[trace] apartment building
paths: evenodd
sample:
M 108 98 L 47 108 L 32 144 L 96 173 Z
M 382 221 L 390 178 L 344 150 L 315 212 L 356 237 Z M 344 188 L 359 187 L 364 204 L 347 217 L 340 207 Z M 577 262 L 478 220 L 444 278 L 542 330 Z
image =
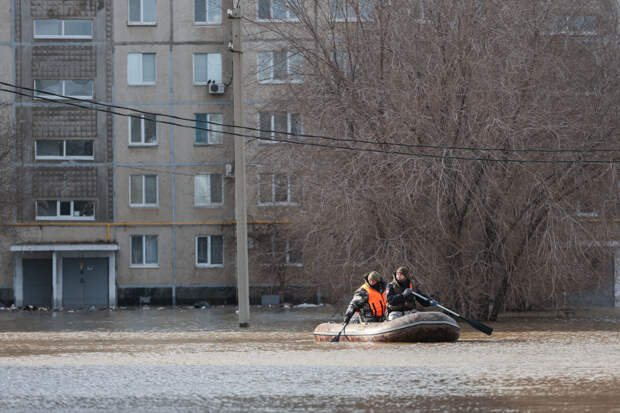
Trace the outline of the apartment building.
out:
M 137 304 L 189 304 L 202 300 L 218 303 L 236 303 L 235 227 L 234 222 L 234 148 L 227 124 L 233 124 L 232 59 L 228 44 L 231 38 L 231 24 L 225 13 L 233 4 L 227 0 L 180 2 L 171 0 L 83 1 L 41 0 L 16 0 L 12 9 L 2 12 L 2 80 L 25 88 L 16 91 L 32 96 L 4 95 L 7 111 L 14 114 L 15 141 L 14 168 L 19 189 L 13 216 L 3 228 L 0 284 L 3 301 L 17 304 L 64 308 L 109 307 Z M 250 226 L 270 216 L 263 206 L 274 206 L 276 201 L 254 196 L 258 188 L 248 188 Z M 70 98 L 92 100 L 109 106 L 81 103 Z

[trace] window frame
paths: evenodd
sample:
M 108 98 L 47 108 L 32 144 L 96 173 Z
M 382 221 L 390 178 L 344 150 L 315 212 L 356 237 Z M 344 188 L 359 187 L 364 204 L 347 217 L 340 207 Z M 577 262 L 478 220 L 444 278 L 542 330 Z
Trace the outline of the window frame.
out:
M 286 173 L 268 172 L 263 173 L 258 173 L 258 186 L 257 184 L 258 191 L 257 198 L 259 207 L 282 206 L 300 206 L 300 201 L 293 200 L 293 186 L 291 182 L 291 174 Z M 276 201 L 276 175 L 282 175 L 286 176 L 287 180 L 287 201 Z M 261 201 L 261 188 L 263 184 L 260 177 L 264 175 L 271 175 L 271 181 L 270 185 L 271 191 L 271 201 L 265 202 Z M 300 190 L 300 197 L 302 192 Z
M 194 207 L 201 208 L 220 208 L 224 206 L 224 175 L 216 173 L 199 173 L 194 176 Z M 202 203 L 198 202 L 196 189 L 197 183 L 197 177 L 207 177 L 208 187 L 208 202 Z M 212 190 L 211 183 L 213 175 L 220 175 L 220 184 L 221 202 L 211 202 L 212 194 Z
M 278 130 L 277 132 L 275 128 L 276 120 L 276 113 L 283 113 L 276 111 L 262 111 L 257 113 L 257 128 L 259 131 L 259 135 L 261 139 L 259 141 L 260 144 L 277 144 L 282 142 L 275 140 L 266 140 L 263 138 L 277 138 Z M 300 125 L 299 130 L 295 135 L 299 135 L 303 134 L 303 116 L 298 112 L 282 112 L 287 114 L 287 128 L 286 132 L 290 134 L 292 131 L 294 122 L 293 121 L 293 116 L 298 115 Z M 271 130 L 272 131 L 268 132 L 262 129 L 261 115 L 266 113 L 271 114 L 270 119 L 270 126 Z M 264 136 L 264 134 L 268 134 L 271 136 Z
M 211 82 L 217 84 L 222 83 L 223 69 L 222 64 L 223 66 L 222 53 L 192 53 L 192 67 L 193 75 L 192 80 L 194 86 L 201 86 L 209 84 L 208 74 L 209 70 L 209 55 L 220 55 L 220 70 L 219 77 L 215 80 Z M 201 81 L 197 81 L 196 78 L 197 71 L 196 68 L 196 55 L 206 55 L 207 59 L 206 76 L 207 80 L 203 82 Z
M 281 50 L 263 50 L 257 51 L 257 78 L 259 84 L 287 84 L 285 83 L 299 84 L 304 83 L 303 75 L 295 75 L 290 72 L 295 65 L 294 59 L 297 57 L 303 60 L 303 56 L 298 53 L 291 52 L 287 49 L 283 49 Z M 286 63 L 286 79 L 274 79 L 274 53 L 287 52 Z M 261 56 L 266 54 L 270 55 L 270 62 L 265 69 L 261 64 Z M 264 73 L 268 72 L 270 74 L 269 78 L 264 78 Z
M 94 200 L 85 199 L 69 200 L 35 200 L 35 221 L 94 221 L 96 218 L 96 204 Z M 40 202 L 49 202 L 52 201 L 56 201 L 56 216 L 38 216 L 38 209 L 39 211 L 38 204 Z M 75 216 L 75 202 L 92 202 L 93 214 L 92 216 Z M 61 202 L 70 202 L 70 215 L 60 215 L 61 206 Z
M 302 257 L 302 262 L 295 263 L 291 261 L 290 257 L 291 247 L 291 242 L 288 238 L 284 240 L 285 242 L 285 251 L 284 251 L 285 262 L 281 264 L 275 264 L 275 265 L 279 266 L 290 267 L 296 267 L 300 268 L 304 266 L 303 263 L 303 253 L 301 253 Z M 272 259 L 272 263 L 262 263 L 262 267 L 273 266 L 275 261 L 276 252 L 276 235 L 272 233 L 273 234 L 269 234 L 270 238 L 271 247 L 269 253 Z
M 35 91 L 34 93 L 34 97 L 41 97 L 47 99 L 63 100 L 69 98 L 87 100 L 94 98 L 94 79 L 34 79 L 33 82 Z M 66 95 L 66 82 L 71 81 L 90 81 L 91 83 L 92 94 L 90 96 L 72 95 Z M 57 94 L 63 96 L 51 95 L 45 92 L 39 92 L 40 89 L 37 86 L 37 82 L 43 81 L 48 80 L 61 82 L 61 92 Z
M 225 264 L 224 245 L 224 239 L 223 235 L 219 234 L 200 234 L 195 236 L 195 250 L 194 248 L 195 256 L 195 268 L 224 268 Z M 222 237 L 222 249 L 221 253 L 222 259 L 222 264 L 218 263 L 216 264 L 212 263 L 212 237 L 217 237 Z M 207 238 L 207 250 L 208 252 L 207 263 L 199 263 L 198 260 L 199 255 L 198 252 L 199 239 L 202 238 Z
M 212 129 L 215 127 L 220 127 L 221 131 L 210 130 L 206 131 L 198 129 L 195 130 L 194 139 L 194 145 L 199 146 L 205 146 L 222 145 L 224 142 L 224 113 L 211 112 L 209 113 L 194 113 L 195 122 L 195 126 L 203 128 Z M 207 133 L 206 142 L 198 142 L 197 139 L 199 133 Z M 206 121 L 203 121 L 196 118 L 200 115 L 206 115 Z M 216 121 L 211 118 L 216 115 L 221 117 L 221 120 Z M 218 139 L 213 138 L 213 134 L 220 134 Z M 221 125 L 216 125 L 213 123 L 218 123 Z M 206 126 L 202 125 L 206 123 Z
M 144 22 L 144 0 L 136 0 L 140 2 L 140 21 L 134 21 L 130 20 L 131 12 L 131 0 L 126 3 L 128 3 L 127 26 L 153 26 L 157 25 L 157 0 L 153 0 L 154 2 L 154 22 Z
M 554 36 L 591 37 L 598 36 L 597 28 L 599 28 L 598 23 L 598 16 L 594 15 L 562 15 L 554 17 L 558 20 L 553 23 L 554 27 L 548 32 L 543 34 Z M 587 25 L 585 19 L 591 19 L 592 30 L 586 30 L 582 28 L 577 28 L 577 19 L 581 19 L 584 19 L 583 25 Z
M 35 160 L 94 160 L 94 139 L 35 139 Z M 67 151 L 67 141 L 85 141 L 92 142 L 92 156 L 74 156 L 66 155 Z M 39 141 L 63 141 L 63 155 L 59 156 L 51 155 L 50 156 L 37 154 L 38 144 Z
M 130 268 L 159 268 L 159 249 L 158 234 L 130 234 L 130 257 L 129 263 Z M 156 244 L 157 258 L 157 262 L 153 263 L 146 263 L 146 241 L 148 236 L 150 240 L 151 239 L 155 239 Z M 133 247 L 134 237 L 141 237 L 142 241 L 142 263 L 134 263 L 133 256 Z
M 89 19 L 33 19 L 33 39 L 87 39 L 93 39 L 94 33 L 94 24 L 93 20 Z M 68 35 L 64 34 L 65 30 L 65 22 L 70 20 L 81 21 L 86 21 L 90 23 L 90 35 Z M 61 21 L 61 34 L 57 35 L 40 35 L 36 34 L 37 22 L 42 20 L 51 21 Z
M 128 86 L 151 86 L 156 85 L 158 77 L 157 68 L 157 54 L 154 52 L 140 52 L 136 53 L 127 53 L 127 82 Z M 129 56 L 136 55 L 140 56 L 139 63 L 139 71 L 141 75 L 141 80 L 136 83 L 132 83 L 130 79 L 130 60 Z M 154 81 L 145 81 L 144 78 L 144 63 L 143 63 L 145 55 L 154 55 L 153 63 Z
M 130 208 L 159 208 L 159 179 L 158 175 L 141 175 L 137 174 L 133 175 L 129 174 L 129 201 L 128 203 Z M 132 203 L 132 177 L 139 176 L 142 178 L 142 203 Z M 146 177 L 152 177 L 155 176 L 155 203 L 146 203 Z
M 328 0 L 329 14 L 329 18 L 334 22 L 358 22 L 356 21 L 366 22 L 373 21 L 373 18 L 370 16 L 364 16 L 361 12 L 362 10 L 362 3 L 367 0 L 357 0 L 357 6 L 360 11 L 360 13 L 356 13 L 355 9 L 354 9 L 352 4 L 352 0 Z M 343 4 L 343 13 L 346 15 L 342 17 L 338 17 L 332 12 L 335 10 L 332 6 L 332 4 L 337 2 Z
M 298 22 L 299 18 L 291 12 L 291 10 L 287 8 L 286 13 L 287 17 L 283 19 L 275 18 L 273 17 L 274 13 L 274 5 L 273 0 L 262 0 L 265 1 L 269 1 L 270 5 L 269 10 L 271 18 L 260 18 L 260 4 L 261 0 L 256 0 L 256 9 L 257 21 L 262 22 Z M 286 4 L 289 1 L 284 0 Z
M 157 118 L 155 114 L 155 120 L 151 120 L 155 125 L 155 137 L 154 142 L 146 142 L 146 124 L 147 120 L 145 114 L 136 114 L 128 117 L 128 146 L 133 147 L 152 147 L 158 145 L 158 137 Z M 132 142 L 132 131 L 133 133 L 132 120 L 133 118 L 140 118 L 141 122 L 140 123 L 141 130 L 140 131 L 140 142 Z M 148 121 L 151 121 L 149 118 Z
M 219 0 L 219 10 L 220 8 L 219 21 L 217 22 L 209 22 L 209 0 L 202 0 L 205 4 L 205 21 L 200 21 L 196 19 L 196 0 L 194 0 L 193 9 L 193 21 L 195 25 L 200 26 L 219 26 L 223 24 L 223 20 L 224 8 L 221 0 Z

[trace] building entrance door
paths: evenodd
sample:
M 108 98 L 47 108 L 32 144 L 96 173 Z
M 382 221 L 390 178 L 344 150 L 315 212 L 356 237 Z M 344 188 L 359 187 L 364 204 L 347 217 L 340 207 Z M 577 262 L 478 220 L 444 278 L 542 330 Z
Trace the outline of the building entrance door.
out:
M 109 295 L 108 280 L 109 275 L 107 258 L 63 258 L 63 308 L 84 308 L 93 306 L 97 308 L 107 308 Z
M 52 259 L 23 259 L 23 305 L 26 306 L 30 305 L 38 307 L 51 307 L 53 291 L 52 288 Z

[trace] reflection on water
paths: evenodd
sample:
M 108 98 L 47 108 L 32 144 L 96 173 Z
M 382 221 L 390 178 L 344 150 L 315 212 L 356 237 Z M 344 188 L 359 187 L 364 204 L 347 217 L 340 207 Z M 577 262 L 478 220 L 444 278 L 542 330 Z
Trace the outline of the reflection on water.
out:
M 0 406 L 9 411 L 166 411 L 292 412 L 313 411 L 341 412 L 366 411 L 565 411 L 620 412 L 620 311 L 612 309 L 573 312 L 506 314 L 499 323 L 491 323 L 496 330 L 490 338 L 463 324 L 461 338 L 457 343 L 374 344 L 370 343 L 314 343 L 311 331 L 320 322 L 341 320 L 340 310 L 328 307 L 284 311 L 252 308 L 251 328 L 241 330 L 233 307 L 205 309 L 164 309 L 82 312 L 0 312 Z

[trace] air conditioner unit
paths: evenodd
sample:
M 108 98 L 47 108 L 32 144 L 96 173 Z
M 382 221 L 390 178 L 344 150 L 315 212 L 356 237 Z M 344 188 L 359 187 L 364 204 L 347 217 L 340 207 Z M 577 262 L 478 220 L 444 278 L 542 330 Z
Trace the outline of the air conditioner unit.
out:
M 225 85 L 221 83 L 211 83 L 207 85 L 210 94 L 219 95 L 223 94 L 225 90 Z
M 234 171 L 233 164 L 229 163 L 228 163 L 226 164 L 225 165 L 225 176 L 231 178 L 229 177 L 234 177 Z

